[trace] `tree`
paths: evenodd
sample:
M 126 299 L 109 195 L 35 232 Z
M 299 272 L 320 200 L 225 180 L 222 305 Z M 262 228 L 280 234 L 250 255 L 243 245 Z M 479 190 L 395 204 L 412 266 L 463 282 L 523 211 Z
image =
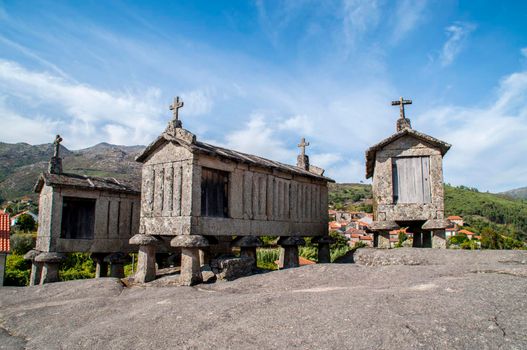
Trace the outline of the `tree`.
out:
M 36 228 L 36 223 L 32 216 L 28 214 L 21 214 L 18 218 L 16 222 L 16 224 L 17 228 L 21 231 L 28 232 L 34 231 Z
M 487 227 L 482 230 L 481 235 L 481 244 L 482 248 L 487 249 L 503 249 L 503 243 L 500 235 L 490 227 Z

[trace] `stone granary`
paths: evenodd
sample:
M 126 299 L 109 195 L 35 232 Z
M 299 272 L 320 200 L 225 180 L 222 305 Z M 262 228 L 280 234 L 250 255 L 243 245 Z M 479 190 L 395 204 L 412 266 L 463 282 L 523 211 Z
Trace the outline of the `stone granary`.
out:
M 374 221 L 370 228 L 374 233 L 374 245 L 380 247 L 389 247 L 389 231 L 403 227 L 408 227 L 413 234 L 413 247 L 446 248 L 445 232 L 448 222 L 444 217 L 444 203 L 442 159 L 452 145 L 412 129 L 410 121 L 405 115 L 404 105 L 413 103 L 401 97 L 399 101 L 395 101 L 391 104 L 400 106 L 400 117 L 397 122 L 396 133 L 368 149 L 366 153 L 366 178 L 374 177 L 372 185 L 374 208 Z
M 32 261 L 32 270 L 30 280 L 30 285 L 41 284 L 58 280 L 58 269 L 65 253 L 78 252 L 89 252 L 97 264 L 96 277 L 103 277 L 107 275 L 108 263 L 110 263 L 111 277 L 123 277 L 123 266 L 125 254 L 135 250 L 129 243 L 129 239 L 139 231 L 140 197 L 140 190 L 133 184 L 112 178 L 105 178 L 64 173 L 62 169 L 62 160 L 59 154 L 61 138 L 56 136 L 54 154 L 50 161 L 48 171 L 41 174 L 33 190 L 40 194 L 39 205 L 39 222 L 36 249 L 26 254 L 26 258 Z
M 298 246 L 304 243 L 302 236 L 318 237 L 320 260 L 329 262 L 328 218 L 327 210 L 328 192 L 327 183 L 334 181 L 323 176 L 323 170 L 309 164 L 309 159 L 305 154 L 305 140 L 299 145 L 303 152 L 299 155 L 297 167 L 197 141 L 195 135 L 183 128 L 178 116 L 178 109 L 184 104 L 177 98 L 171 108 L 174 112 L 174 117 L 164 132 L 137 157 L 137 161 L 143 163 L 140 235 L 132 239 L 131 243 L 140 244 L 136 280 L 143 282 L 155 279 L 154 255 L 156 242 L 162 236 L 172 236 L 171 245 L 182 249 L 181 278 L 182 284 L 193 284 L 201 282 L 200 261 L 200 249 L 202 260 L 208 260 L 209 254 L 214 252 L 219 243 L 231 242 L 231 246 L 241 246 L 242 255 L 255 257 L 255 248 L 261 244 L 257 237 L 265 235 L 280 236 L 278 243 L 283 248 L 281 259 L 284 267 L 298 266 Z M 241 239 L 249 235 L 252 239 Z

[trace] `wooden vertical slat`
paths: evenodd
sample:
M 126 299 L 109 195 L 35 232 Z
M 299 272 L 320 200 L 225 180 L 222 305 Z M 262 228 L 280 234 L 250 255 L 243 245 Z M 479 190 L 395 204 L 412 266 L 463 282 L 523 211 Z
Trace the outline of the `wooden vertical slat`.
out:
M 422 183 L 423 189 L 422 187 L 423 198 L 422 198 L 424 203 L 430 203 L 431 201 L 430 179 L 430 169 L 429 165 L 430 159 L 429 157 L 421 157 L 422 171 Z

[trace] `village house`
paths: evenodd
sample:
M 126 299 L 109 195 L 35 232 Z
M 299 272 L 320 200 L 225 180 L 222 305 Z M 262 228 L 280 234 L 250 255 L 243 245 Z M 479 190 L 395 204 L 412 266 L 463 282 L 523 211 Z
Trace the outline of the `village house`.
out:
M 4 212 L 5 211 L 0 211 L 0 287 L 4 285 L 4 281 L 6 265 L 6 258 L 10 251 L 10 219 L 9 214 Z
M 464 221 L 462 217 L 455 215 L 457 216 L 449 216 L 447 219 L 458 227 L 460 227 L 464 226 Z
M 23 211 L 11 217 L 11 226 L 15 226 L 20 216 L 25 214 L 29 215 L 34 219 L 37 224 L 38 222 L 38 215 L 34 213 L 31 211 Z
M 385 248 L 390 247 L 390 240 L 389 231 L 408 226 L 413 235 L 413 247 L 427 247 L 446 248 L 445 229 L 448 225 L 448 221 L 444 218 L 444 205 L 442 159 L 451 146 L 447 143 L 425 134 L 412 129 L 410 121 L 405 115 L 404 106 L 413 102 L 401 98 L 391 104 L 400 106 L 400 115 L 396 127 L 396 133 L 369 148 L 366 152 L 366 178 L 373 178 L 372 186 L 373 196 L 374 220 L 369 229 L 375 233 L 375 246 Z
M 40 284 L 57 281 L 60 262 L 64 259 L 65 253 L 80 252 L 89 252 L 96 263 L 96 277 L 106 277 L 109 263 L 111 277 L 124 277 L 123 265 L 127 259 L 127 254 L 135 249 L 129 243 L 129 239 L 139 231 L 140 189 L 134 184 L 115 179 L 73 174 L 63 172 L 62 159 L 59 154 L 61 138 L 58 134 L 55 143 L 54 153 L 49 163 L 48 171 L 41 174 L 34 188 L 35 192 L 40 194 L 39 201 L 39 223 L 36 248 L 26 254 L 25 258 L 32 261 L 30 285 Z
M 165 131 L 137 157 L 137 161 L 143 163 L 141 213 L 139 233 L 131 239 L 129 243 L 139 245 L 137 280 L 143 282 L 155 279 L 154 255 L 161 236 L 171 238 L 171 247 L 181 247 L 181 283 L 191 285 L 202 281 L 200 265 L 208 263 L 219 242 L 239 246 L 249 256 L 256 256 L 256 247 L 260 245 L 258 236 L 269 235 L 280 236 L 278 243 L 281 247 L 281 265 L 285 268 L 298 266 L 298 246 L 304 244 L 303 236 L 312 236 L 319 245 L 319 262 L 329 262 L 328 209 L 328 182 L 334 181 L 323 176 L 324 171 L 310 164 L 304 148 L 309 145 L 303 138 L 299 146 L 302 152 L 298 157 L 296 166 L 289 165 L 201 142 L 190 131 L 183 129 L 177 112 L 184 104 L 177 98 L 171 107 L 174 115 Z

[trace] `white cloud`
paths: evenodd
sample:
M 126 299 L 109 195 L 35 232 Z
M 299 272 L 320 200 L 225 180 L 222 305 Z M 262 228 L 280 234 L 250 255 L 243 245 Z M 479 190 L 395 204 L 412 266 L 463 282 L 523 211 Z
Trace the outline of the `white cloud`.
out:
M 305 137 L 310 135 L 313 133 L 313 129 L 312 120 L 308 116 L 304 115 L 296 115 L 287 119 L 277 127 L 281 130 L 288 130 L 293 131 Z
M 445 158 L 445 180 L 457 185 L 466 184 L 477 187 L 482 190 L 501 191 L 516 187 L 526 186 L 525 180 L 527 176 L 527 164 L 524 160 L 527 147 L 527 77 L 527 71 L 512 74 L 506 77 L 500 82 L 495 99 L 489 104 L 483 107 L 471 108 L 455 106 L 446 106 L 432 109 L 417 118 L 417 122 L 427 125 L 427 129 L 432 130 L 431 134 L 454 145 Z
M 182 93 L 181 96 L 184 102 L 185 115 L 193 116 L 197 116 L 206 114 L 210 112 L 214 104 L 214 90 L 209 88 L 204 89 L 196 90 Z
M 0 93 L 3 97 L 4 106 L 9 106 L 19 118 L 39 124 L 43 122 L 57 129 L 61 129 L 67 146 L 73 148 L 88 146 L 98 142 L 110 140 L 120 144 L 146 144 L 163 129 L 165 122 L 169 117 L 167 113 L 160 109 L 160 90 L 153 88 L 147 88 L 143 91 L 132 92 L 128 91 L 120 92 L 99 90 L 90 86 L 76 83 L 46 72 L 29 71 L 20 65 L 9 61 L 0 60 Z M 17 135 L 24 135 L 28 131 L 20 124 L 13 124 Z M 36 135 L 32 142 L 48 142 L 49 138 Z M 3 128 L 0 132 L 1 139 L 9 139 L 10 135 Z M 161 117 L 164 113 L 168 117 Z
M 457 22 L 450 26 L 445 29 L 448 37 L 447 41 L 443 44 L 442 50 L 439 57 L 441 65 L 444 67 L 452 64 L 455 59 L 462 49 L 469 35 L 476 27 L 475 25 L 470 23 Z
M 319 167 L 326 169 L 329 167 L 342 160 L 342 156 L 340 154 L 336 153 L 320 153 L 318 154 L 314 154 L 310 155 L 310 163 Z M 309 154 L 310 153 L 306 151 L 306 153 L 308 153 Z
M 404 0 L 396 2 L 397 6 L 394 14 L 393 14 L 395 22 L 392 34 L 392 40 L 397 41 L 401 40 L 404 36 L 413 30 L 423 19 L 423 13 L 427 5 L 427 1 L 423 0 Z
M 271 126 L 267 125 L 262 114 L 253 114 L 244 128 L 227 134 L 225 137 L 225 145 L 230 148 L 243 152 L 252 154 L 279 161 L 290 164 L 296 159 L 295 151 L 287 148 L 284 144 L 282 140 L 277 137 L 276 132 Z
M 343 30 L 346 41 L 349 46 L 355 45 L 357 40 L 367 31 L 377 26 L 379 19 L 380 13 L 378 4 L 376 0 L 343 0 L 343 11 L 344 15 L 343 20 Z

